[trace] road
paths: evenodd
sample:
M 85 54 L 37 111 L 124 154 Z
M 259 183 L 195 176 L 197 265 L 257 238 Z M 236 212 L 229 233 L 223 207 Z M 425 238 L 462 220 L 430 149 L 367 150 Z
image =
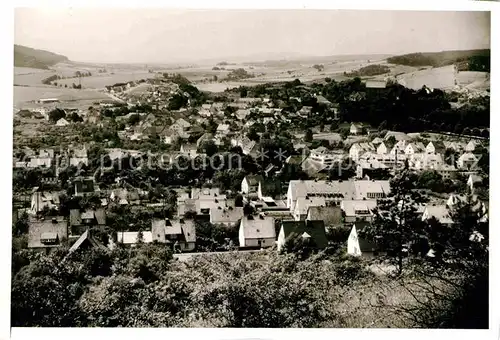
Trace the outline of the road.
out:
M 174 254 L 173 256 L 174 258 L 180 260 L 178 261 L 184 262 L 189 260 L 194 257 L 199 256 L 205 255 L 209 256 L 219 254 L 227 254 L 232 252 L 227 251 L 225 252 L 208 252 L 188 253 Z M 233 252 L 242 253 L 251 253 L 260 252 L 260 250 L 239 250 Z
M 125 103 L 125 101 L 124 100 L 119 98 L 108 92 L 105 91 L 101 92 L 105 94 L 112 99 L 121 103 Z

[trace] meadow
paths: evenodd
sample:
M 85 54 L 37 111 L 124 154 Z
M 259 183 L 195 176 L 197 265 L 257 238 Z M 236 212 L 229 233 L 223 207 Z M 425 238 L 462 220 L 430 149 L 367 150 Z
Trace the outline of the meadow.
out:
M 14 86 L 14 107 L 17 109 L 32 107 L 36 107 L 36 104 L 31 102 L 43 98 L 57 98 L 61 101 L 72 102 L 76 102 L 81 100 L 90 101 L 109 99 L 107 95 L 94 90 L 78 90 L 74 89 L 50 87 L 36 86 Z

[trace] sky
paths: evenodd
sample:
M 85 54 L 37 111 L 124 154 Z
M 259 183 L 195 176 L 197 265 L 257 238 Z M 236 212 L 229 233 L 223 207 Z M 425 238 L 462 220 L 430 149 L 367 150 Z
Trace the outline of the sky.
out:
M 214 59 L 247 58 L 277 58 L 304 56 L 321 56 L 355 54 L 401 54 L 405 53 L 490 48 L 490 12 L 337 10 L 187 10 L 151 8 L 138 9 L 98 8 L 91 9 L 35 8 L 16 8 L 14 20 L 14 43 L 46 50 L 64 55 L 74 61 L 112 63 L 163 63 Z

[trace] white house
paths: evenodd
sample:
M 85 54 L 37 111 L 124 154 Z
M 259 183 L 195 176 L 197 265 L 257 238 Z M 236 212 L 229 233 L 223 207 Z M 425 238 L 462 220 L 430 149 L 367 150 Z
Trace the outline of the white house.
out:
M 372 222 L 374 215 L 374 211 L 377 206 L 377 200 L 343 200 L 340 207 L 344 214 L 344 223 L 367 222 Z
M 398 155 L 400 154 L 404 154 L 407 145 L 407 141 L 405 140 L 400 140 L 394 145 L 390 152 L 390 154 L 396 154 L 396 150 Z
M 216 131 L 216 136 L 220 138 L 228 135 L 230 131 L 230 126 L 227 124 L 219 124 Z
M 457 162 L 457 167 L 460 169 L 466 170 L 470 170 L 476 167 L 478 160 L 478 158 L 473 154 L 469 152 L 466 152 L 460 156 Z
M 177 245 L 181 251 L 190 251 L 194 250 L 196 242 L 196 234 L 194 220 L 175 219 L 177 220 L 161 219 L 152 219 L 152 228 L 151 232 L 153 241 L 170 244 Z
M 242 218 L 240 223 L 239 234 L 239 242 L 240 248 L 251 247 L 267 248 L 273 246 L 276 242 L 276 233 L 274 223 L 274 218 L 262 215 L 256 216 L 249 215 Z
M 418 153 L 424 153 L 426 150 L 426 148 L 423 143 L 419 142 L 413 143 L 413 142 L 407 144 L 404 151 L 405 154 L 410 155 Z
M 59 193 L 55 192 L 49 192 L 39 191 L 37 186 L 33 190 L 33 191 L 29 213 L 34 215 L 41 212 L 45 209 L 58 209 L 60 202 Z
M 363 126 L 360 124 L 358 124 L 352 123 L 350 127 L 350 134 L 354 135 L 358 135 L 363 133 Z
M 299 197 L 296 202 L 294 207 L 293 214 L 295 221 L 305 220 L 307 216 L 308 210 L 311 207 L 326 206 L 326 201 L 324 197 Z
M 389 153 L 389 151 L 385 143 L 382 142 L 381 141 L 376 150 L 377 154 L 382 155 Z
M 66 119 L 62 118 L 61 118 L 56 122 L 56 126 L 66 126 L 70 124 Z
M 479 144 L 474 140 L 470 140 L 466 146 L 465 147 L 465 151 L 467 152 L 471 152 L 475 151 L 476 147 Z
M 470 174 L 467 181 L 467 184 L 471 191 L 475 190 L 474 189 L 474 185 L 481 183 L 482 183 L 483 180 L 482 177 L 476 174 Z
M 422 217 L 422 221 L 427 221 L 434 217 L 439 223 L 450 226 L 454 223 L 451 218 L 448 206 L 444 204 L 436 205 L 431 204 L 427 204 L 423 212 Z
M 426 149 L 426 153 L 432 154 L 437 153 L 444 153 L 446 148 L 443 142 L 439 141 L 431 141 L 427 144 Z
M 258 175 L 248 175 L 243 178 L 241 185 L 241 192 L 248 195 L 251 194 L 257 194 L 259 183 L 263 180 L 262 176 Z
M 371 143 L 354 143 L 349 150 L 349 156 L 352 160 L 357 161 L 361 155 L 362 154 L 366 152 L 374 152 L 375 148 L 373 144 Z
M 347 240 L 347 253 L 352 256 L 359 257 L 361 256 L 371 258 L 378 254 L 379 247 L 373 243 L 368 241 L 365 239 L 359 237 L 358 232 L 358 228 L 354 224 Z

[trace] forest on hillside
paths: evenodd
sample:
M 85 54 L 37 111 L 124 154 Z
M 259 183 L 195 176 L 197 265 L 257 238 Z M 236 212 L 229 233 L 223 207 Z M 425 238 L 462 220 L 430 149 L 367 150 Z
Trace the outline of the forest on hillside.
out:
M 53 53 L 48 51 L 30 48 L 25 46 L 19 45 L 14 45 L 14 67 L 25 67 L 43 69 L 47 69 L 54 64 L 68 60 L 69 59 L 65 56 Z
M 387 59 L 387 63 L 396 64 L 416 67 L 427 66 L 439 67 L 456 64 L 460 65 L 462 71 L 479 71 L 490 72 L 490 49 L 485 49 L 483 50 L 449 51 L 430 53 L 414 53 L 391 57 Z

